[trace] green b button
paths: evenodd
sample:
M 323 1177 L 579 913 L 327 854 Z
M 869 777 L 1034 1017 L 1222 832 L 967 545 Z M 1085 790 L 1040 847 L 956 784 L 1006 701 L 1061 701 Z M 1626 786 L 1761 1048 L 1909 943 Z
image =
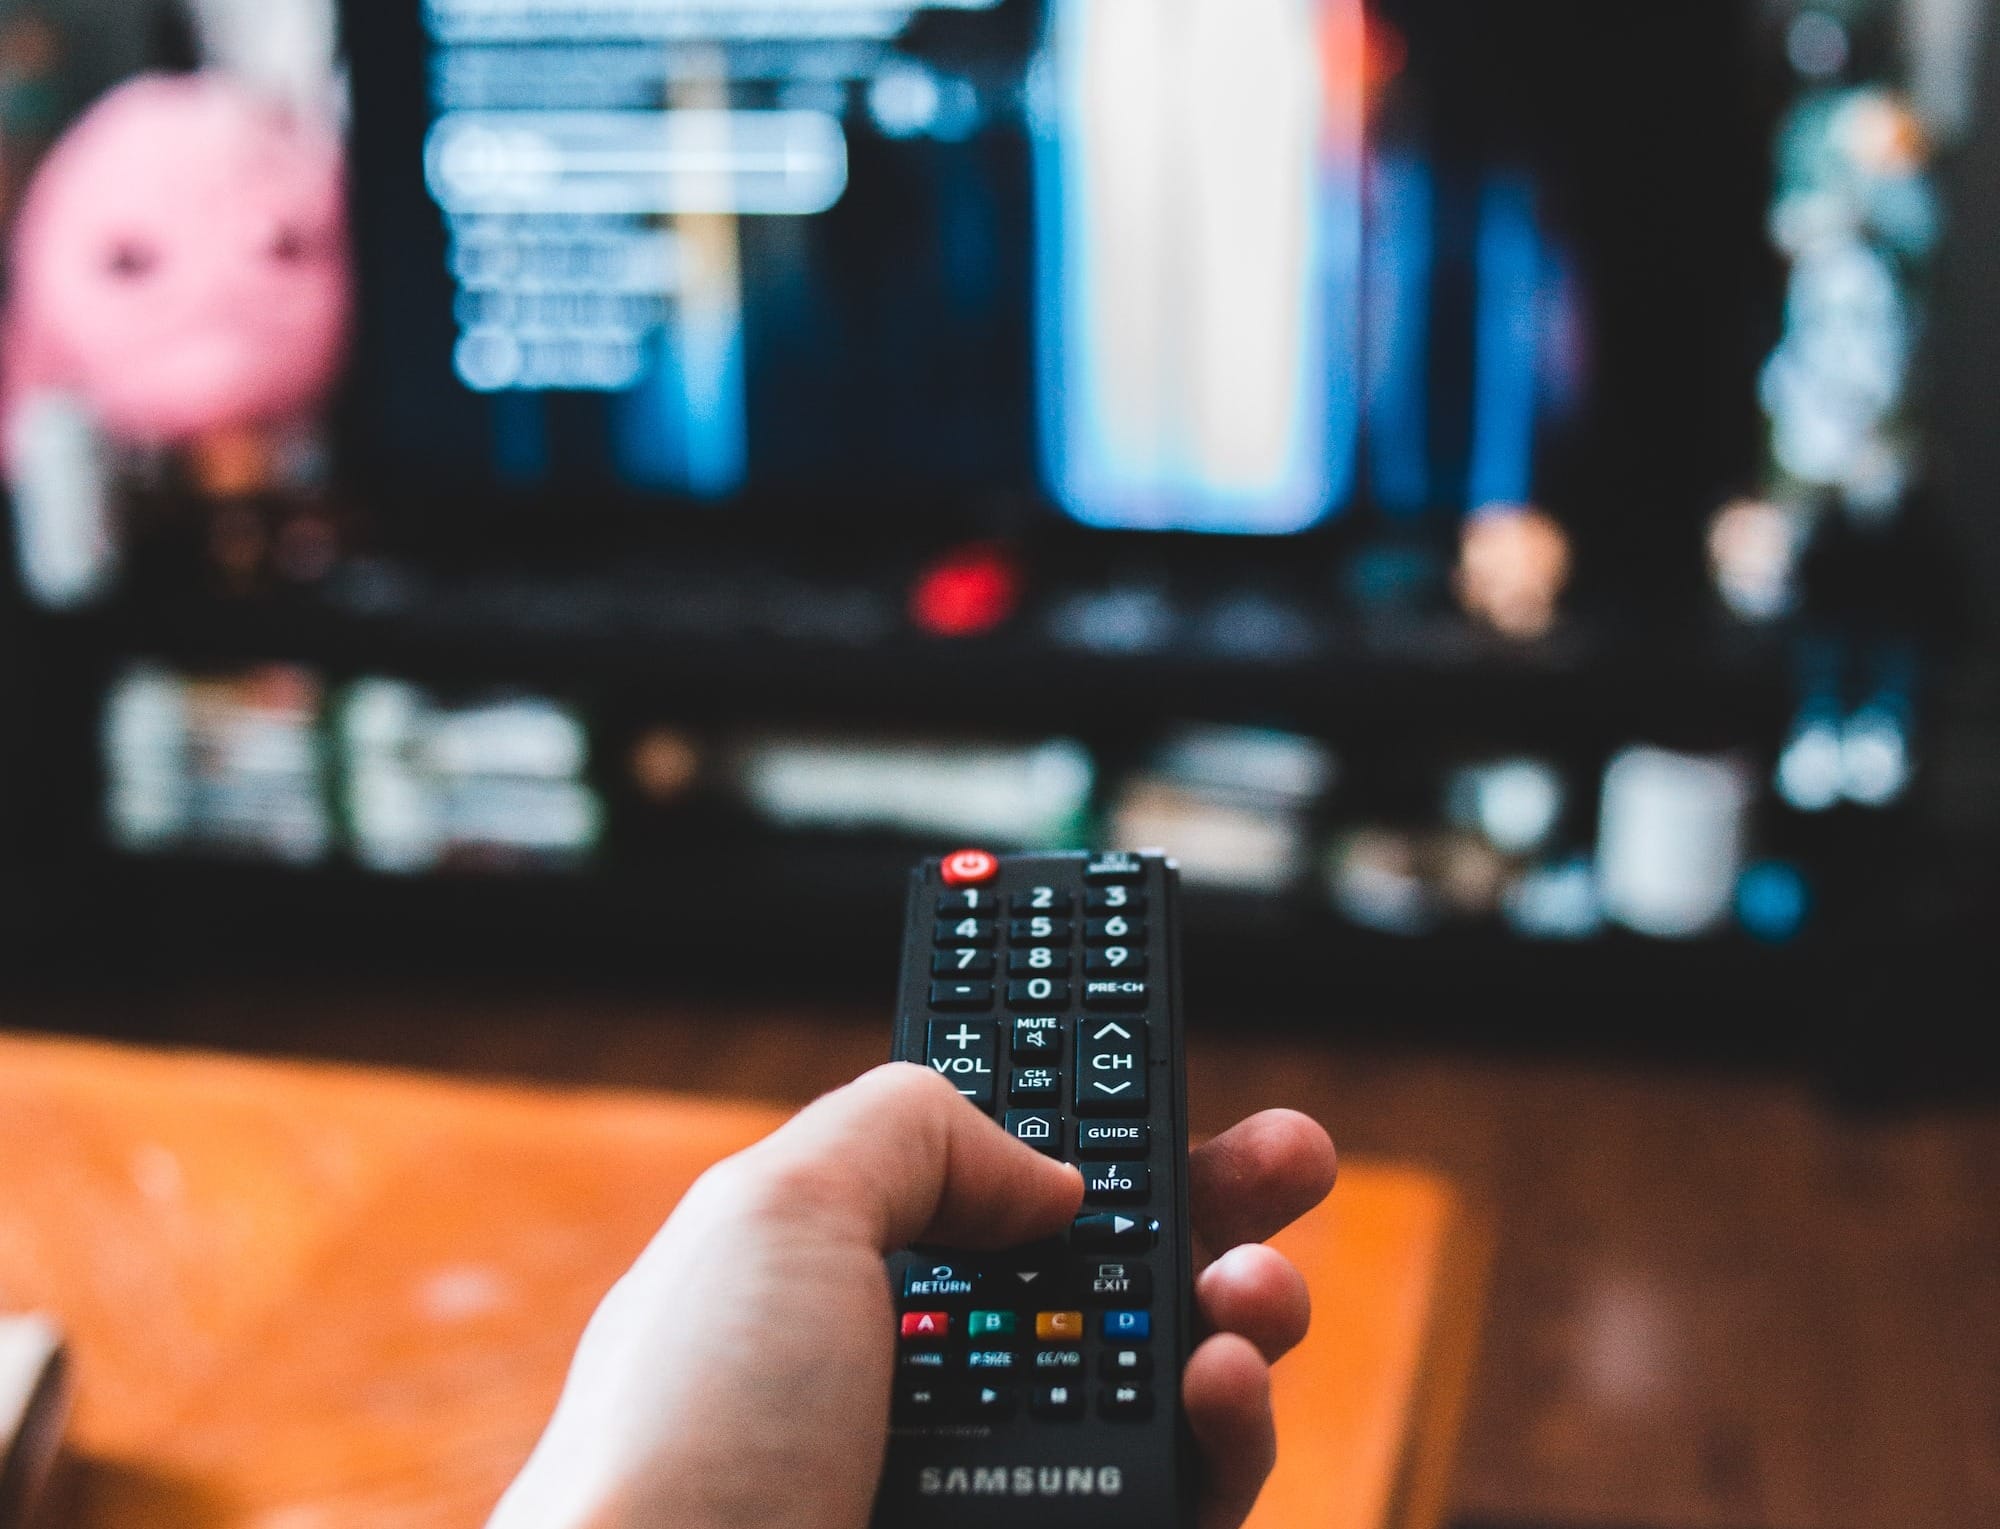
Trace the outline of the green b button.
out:
M 971 1337 L 992 1336 L 1012 1336 L 1015 1331 L 1015 1313 L 999 1311 L 973 1311 L 969 1317 L 968 1332 Z

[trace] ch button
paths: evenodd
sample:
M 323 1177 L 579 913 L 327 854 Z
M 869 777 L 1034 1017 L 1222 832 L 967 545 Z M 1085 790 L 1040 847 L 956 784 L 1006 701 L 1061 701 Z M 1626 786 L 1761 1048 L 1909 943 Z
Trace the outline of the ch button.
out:
M 1078 1021 L 1078 1040 L 1075 1069 L 1077 1110 L 1080 1115 L 1115 1115 L 1144 1114 L 1147 1107 L 1147 1024 L 1137 1017 L 1112 1018 L 1090 1017 Z

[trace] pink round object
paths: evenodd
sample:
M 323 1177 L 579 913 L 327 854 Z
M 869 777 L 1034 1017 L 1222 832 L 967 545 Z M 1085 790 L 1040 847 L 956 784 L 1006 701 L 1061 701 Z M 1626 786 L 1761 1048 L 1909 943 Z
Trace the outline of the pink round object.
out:
M 351 305 L 341 145 L 328 127 L 294 117 L 225 75 L 139 76 L 103 96 L 49 152 L 25 192 L 15 229 L 4 355 L 9 401 L 46 389 L 76 395 L 111 437 L 143 445 L 173 445 L 218 429 L 296 422 L 324 403 L 344 359 Z

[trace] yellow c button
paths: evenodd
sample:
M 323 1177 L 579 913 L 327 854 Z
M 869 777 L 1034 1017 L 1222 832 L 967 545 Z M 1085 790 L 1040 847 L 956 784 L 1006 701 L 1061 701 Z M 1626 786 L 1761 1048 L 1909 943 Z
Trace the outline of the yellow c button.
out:
M 1080 1340 L 1084 1333 L 1083 1313 L 1079 1311 L 1043 1311 L 1036 1315 L 1036 1335 L 1038 1340 L 1046 1342 L 1068 1342 Z

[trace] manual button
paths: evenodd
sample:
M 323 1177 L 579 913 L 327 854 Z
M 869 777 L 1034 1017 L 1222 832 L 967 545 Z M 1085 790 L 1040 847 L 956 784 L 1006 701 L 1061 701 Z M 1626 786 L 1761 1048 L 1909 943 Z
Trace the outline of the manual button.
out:
M 1076 1101 L 1079 1114 L 1143 1114 L 1147 1107 L 1147 1025 L 1142 1019 L 1085 1019 L 1079 1021 L 1076 1072 Z

